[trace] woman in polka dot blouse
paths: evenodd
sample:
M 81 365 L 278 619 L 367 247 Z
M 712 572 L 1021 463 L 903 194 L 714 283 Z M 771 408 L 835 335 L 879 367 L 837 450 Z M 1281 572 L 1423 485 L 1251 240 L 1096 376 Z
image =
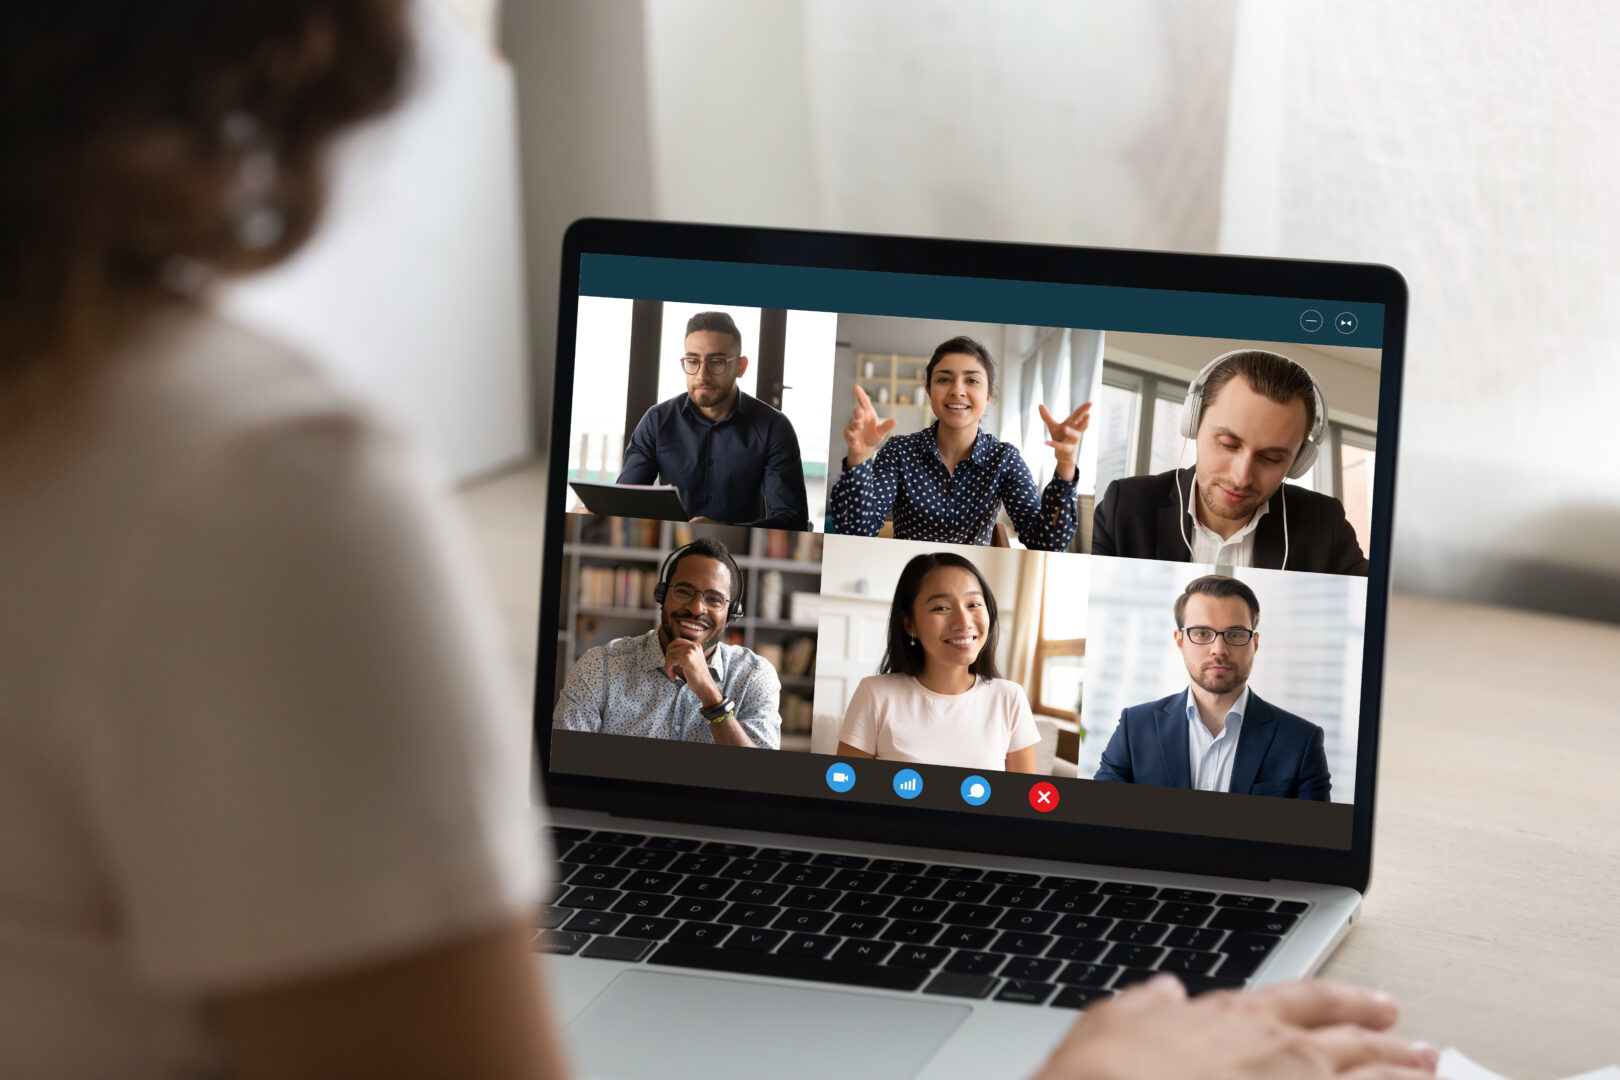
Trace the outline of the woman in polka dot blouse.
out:
M 938 420 L 927 429 L 882 443 L 897 421 L 880 421 L 863 389 L 856 387 L 857 406 L 844 434 L 848 450 L 842 473 L 829 495 L 834 532 L 875 537 L 892 511 L 895 538 L 944 543 L 989 544 L 999 508 L 1004 505 L 1025 548 L 1065 551 L 1077 529 L 1076 462 L 1081 436 L 1089 424 L 1090 402 L 1082 404 L 1061 422 L 1039 406 L 1057 462 L 1054 477 L 1040 493 L 1018 448 L 979 429 L 985 407 L 994 395 L 994 362 L 982 344 L 960 335 L 936 347 L 924 372 L 931 408 Z

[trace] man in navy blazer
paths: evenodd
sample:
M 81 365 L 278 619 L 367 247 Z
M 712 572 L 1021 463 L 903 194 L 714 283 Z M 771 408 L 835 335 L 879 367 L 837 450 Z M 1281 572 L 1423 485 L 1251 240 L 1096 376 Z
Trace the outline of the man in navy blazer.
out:
M 1329 800 L 1331 784 L 1321 727 L 1264 701 L 1246 685 L 1259 644 L 1257 597 L 1245 583 L 1222 575 L 1209 575 L 1190 582 L 1175 603 L 1176 629 L 1174 636 L 1190 676 L 1189 689 L 1124 710 L 1094 777 L 1099 780 L 1323 801 Z

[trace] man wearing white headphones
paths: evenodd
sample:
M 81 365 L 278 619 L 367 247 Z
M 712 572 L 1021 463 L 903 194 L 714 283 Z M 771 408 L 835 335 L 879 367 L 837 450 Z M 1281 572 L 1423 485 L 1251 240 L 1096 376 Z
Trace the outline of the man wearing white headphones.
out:
M 771 664 L 744 646 L 725 644 L 722 639 L 728 623 L 743 615 L 743 576 L 729 552 L 717 539 L 701 538 L 672 552 L 665 560 L 653 595 L 660 608 L 659 626 L 639 636 L 619 638 L 586 651 L 570 670 L 554 710 L 554 729 L 772 749 L 780 748 L 779 677 Z
M 1286 488 L 1283 481 L 1308 473 L 1326 436 L 1326 406 L 1319 387 L 1303 366 L 1278 353 L 1250 349 L 1223 354 L 1204 368 L 1190 386 L 1182 416 L 1182 436 L 1196 441 L 1196 465 L 1155 475 L 1124 478 L 1110 484 L 1094 513 L 1091 554 L 1366 576 L 1368 564 L 1339 500 L 1299 487 Z

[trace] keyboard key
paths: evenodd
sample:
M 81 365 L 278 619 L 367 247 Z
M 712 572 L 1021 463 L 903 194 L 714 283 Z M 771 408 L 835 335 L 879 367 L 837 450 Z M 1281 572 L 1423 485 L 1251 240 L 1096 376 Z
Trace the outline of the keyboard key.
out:
M 730 924 L 688 922 L 681 925 L 671 936 L 671 941 L 695 946 L 716 947 L 735 930 Z
M 798 887 L 789 890 L 781 902 L 784 906 L 816 910 L 825 910 L 831 907 L 834 902 L 842 898 L 842 893 L 834 889 Z
M 726 857 L 718 855 L 695 853 L 687 853 L 677 858 L 668 868 L 671 872 L 705 876 L 716 876 L 730 860 Z
M 993 952 L 1031 956 L 1039 956 L 1045 952 L 1054 939 L 1051 935 L 1020 932 L 1021 931 L 1004 931 L 997 939 L 992 947 Z
M 988 903 L 997 906 L 1040 909 L 1053 895 L 1050 891 L 1030 886 L 1001 886 L 989 898 Z
M 1113 920 L 1092 916 L 1071 915 L 1060 918 L 1051 929 L 1053 933 L 1063 937 L 1086 938 L 1102 938 L 1113 924 Z
M 664 913 L 667 917 L 690 921 L 712 921 L 728 906 L 723 900 L 688 898 L 678 898 Z
M 1242 894 L 1223 894 L 1216 902 L 1217 907 L 1228 908 L 1235 908 L 1251 911 L 1270 911 L 1275 905 L 1275 901 L 1271 898 Z
M 986 900 L 996 887 L 983 881 L 948 881 L 934 893 L 934 900 L 945 902 L 980 903 Z
M 881 936 L 885 940 L 909 944 L 925 944 L 930 942 L 940 933 L 940 927 L 929 923 L 914 921 L 896 921 L 884 930 Z
M 651 836 L 644 842 L 644 846 L 655 849 L 682 852 L 689 852 L 697 850 L 701 843 L 694 839 L 685 837 Z
M 783 910 L 771 926 L 780 929 L 802 932 L 820 932 L 835 918 L 832 912 L 792 908 Z
M 613 905 L 623 895 L 619 890 L 613 889 L 583 887 L 581 888 L 571 888 L 558 902 L 558 906 L 596 910 L 605 910 Z
M 592 939 L 588 934 L 556 930 L 549 930 L 540 932 L 533 946 L 538 951 L 555 955 L 573 955 Z
M 568 851 L 568 862 L 592 865 L 612 865 L 625 854 L 627 848 L 617 845 L 611 845 L 594 842 L 578 843 Z
M 1103 957 L 1103 963 L 1143 968 L 1151 968 L 1166 951 L 1163 947 L 1125 944 L 1114 944 Z
M 756 854 L 756 858 L 787 863 L 794 863 L 809 862 L 813 856 L 811 852 L 787 848 L 762 848 Z
M 1215 893 L 1207 891 L 1184 889 L 1164 888 L 1159 891 L 1158 899 L 1166 903 L 1212 905 L 1215 898 Z
M 870 861 L 867 857 L 840 853 L 821 853 L 816 855 L 810 860 L 814 865 L 831 867 L 839 869 L 861 869 L 866 867 Z
M 1019 956 L 1011 958 L 999 973 L 1004 978 L 1027 981 L 1046 982 L 1063 966 L 1063 962 L 1055 959 Z
M 844 870 L 829 880 L 826 887 L 841 890 L 863 893 L 872 893 L 883 883 L 887 875 L 867 870 Z
M 1028 909 L 1009 909 L 994 924 L 1001 929 L 1039 933 L 1047 931 L 1060 917 L 1054 913 L 1026 910 Z
M 659 915 L 675 901 L 672 897 L 648 893 L 628 893 L 613 905 L 612 911 L 633 915 Z
M 1050 998 L 1057 987 L 1051 983 L 1014 979 L 1009 979 L 995 996 L 994 1000 L 1034 1005 L 1040 1005 Z
M 1028 873 L 1004 871 L 988 871 L 983 876 L 983 880 L 995 885 L 1012 886 L 1037 886 L 1040 881 L 1039 875 Z
M 1154 922 L 1177 925 L 1202 926 L 1217 909 L 1207 905 L 1166 902 L 1151 916 Z
M 1096 880 L 1064 877 L 1058 876 L 1049 876 L 1042 879 L 1040 883 L 1040 887 L 1062 893 L 1087 893 L 1094 892 L 1100 884 Z
M 537 929 L 553 929 L 559 926 L 572 912 L 568 909 L 552 905 L 541 905 L 536 912 L 534 924 Z
M 1104 941 L 1060 937 L 1048 950 L 1046 956 L 1067 961 L 1083 961 L 1092 962 L 1098 959 L 1108 946 Z
M 962 881 L 978 880 L 983 874 L 983 870 L 967 867 L 937 864 L 927 867 L 923 872 L 924 876 Z
M 896 946 L 889 943 L 865 940 L 851 940 L 844 943 L 833 955 L 832 959 L 845 962 L 858 963 L 879 963 L 893 951 Z
M 1159 906 L 1157 900 L 1135 897 L 1114 896 L 1107 899 L 1098 910 L 1097 915 L 1136 920 L 1145 920 Z
M 995 953 L 967 951 L 958 950 L 948 959 L 944 966 L 945 971 L 967 974 L 986 975 L 994 974 L 1007 958 L 1003 955 Z
M 1195 996 L 1216 990 L 1239 989 L 1244 986 L 1244 979 L 1238 978 L 1225 978 L 1217 976 L 1201 976 L 1188 974 L 1178 976 L 1191 996 Z
M 613 831 L 596 831 L 590 838 L 593 843 L 620 845 L 629 847 L 643 844 L 648 839 L 644 834 Z
M 889 966 L 895 966 L 933 969 L 948 955 L 948 950 L 930 946 L 904 944 L 885 962 Z
M 939 879 L 912 875 L 894 875 L 881 887 L 880 892 L 887 895 L 920 898 L 929 896 L 940 884 Z
M 1262 935 L 1235 933 L 1220 946 L 1220 952 L 1227 955 L 1227 960 L 1219 966 L 1217 973 L 1224 977 L 1246 978 L 1253 974 L 1265 960 L 1280 939 Z
M 716 877 L 687 877 L 677 884 L 672 891 L 676 896 L 709 899 L 721 899 L 737 884 L 732 880 Z
M 1157 892 L 1156 887 L 1142 884 L 1119 882 L 1105 882 L 1097 889 L 1101 894 L 1109 896 L 1119 896 L 1141 898 L 1150 898 L 1155 896 Z
M 1082 1009 L 1097 1002 L 1111 999 L 1114 995 L 1112 991 L 1078 986 L 1070 986 L 1061 990 L 1052 1003 L 1053 1007 Z
M 617 937 L 598 937 L 584 948 L 580 955 L 587 957 L 608 959 L 633 962 L 641 959 L 655 946 L 653 941 L 633 938 Z
M 732 973 L 768 976 L 905 991 L 917 990 L 928 977 L 925 971 L 882 964 L 850 963 L 736 949 L 710 949 L 671 943 L 660 946 L 648 959 L 649 964 L 722 971 Z
M 1056 892 L 1039 906 L 1043 910 L 1061 914 L 1090 915 L 1100 906 L 1105 898 L 1098 894 Z
M 867 939 L 877 936 L 888 924 L 889 920 L 879 917 L 855 914 L 848 914 L 838 917 L 827 929 L 828 933 L 840 935 L 845 937 Z
M 729 906 L 717 921 L 738 926 L 751 927 L 769 926 L 777 919 L 783 909 L 771 905 L 734 903 Z
M 1120 970 L 1116 965 L 1082 962 L 1070 962 L 1055 977 L 1055 981 L 1067 985 L 1077 985 L 1098 988 L 1106 987 Z
M 845 893 L 833 906 L 833 910 L 842 913 L 873 915 L 881 914 L 894 904 L 895 898 L 877 894 Z
M 624 890 L 649 893 L 667 893 L 683 880 L 679 874 L 656 871 L 638 871 L 625 880 L 621 886 Z
M 1208 925 L 1215 928 L 1263 934 L 1281 935 L 1291 928 L 1298 919 L 1297 915 L 1234 909 L 1220 909 Z
M 737 880 L 770 881 L 779 873 L 786 869 L 789 864 L 746 857 L 734 858 L 720 873 L 720 877 Z
M 788 864 L 770 879 L 776 882 L 794 886 L 816 887 L 823 885 L 834 873 L 833 868 L 808 864 Z
M 871 871 L 899 875 L 920 875 L 924 867 L 923 863 L 905 860 L 885 859 L 873 859 L 866 868 Z
M 583 910 L 578 912 L 564 925 L 563 929 L 571 932 L 597 934 L 611 933 L 626 920 L 624 915 L 598 911 Z
M 945 913 L 943 920 L 948 923 L 979 927 L 992 927 L 997 920 L 1004 913 L 1004 909 L 982 905 L 956 904 Z
M 936 921 L 946 912 L 948 905 L 943 901 L 928 899 L 900 898 L 885 912 L 890 918 Z
M 1178 974 L 1208 974 L 1221 958 L 1221 954 L 1183 950 L 1171 950 L 1159 966 L 1159 970 Z
M 1277 904 L 1275 909 L 1278 913 L 1285 914 L 1301 914 L 1308 910 L 1309 906 L 1308 903 L 1300 901 L 1284 901 Z
M 996 936 L 998 932 L 988 927 L 948 926 L 936 941 L 939 945 L 957 949 L 978 950 L 985 950 Z
M 725 941 L 722 947 L 726 949 L 768 952 L 787 937 L 786 933 L 781 930 L 747 926 L 739 926 Z
M 675 919 L 653 917 L 634 917 L 626 921 L 615 933 L 617 936 L 637 938 L 648 940 L 661 940 L 675 930 L 679 924 Z
M 778 950 L 781 954 L 821 958 L 827 957 L 840 943 L 840 939 L 836 937 L 812 933 L 795 933 L 789 935 Z
M 788 891 L 788 886 L 770 882 L 739 881 L 726 898 L 731 901 L 752 904 L 777 904 Z
M 923 993 L 968 998 L 986 998 L 996 987 L 999 981 L 990 976 L 949 972 L 940 972 L 923 989 Z
M 1169 930 L 1168 925 L 1122 920 L 1113 927 L 1106 936 L 1106 940 L 1113 942 L 1123 942 L 1133 944 L 1154 945 L 1159 943 Z
M 586 829 L 553 825 L 547 828 L 554 843 L 575 842 L 586 840 L 590 834 L 590 830 Z
M 1129 987 L 1152 979 L 1159 973 L 1151 969 L 1138 967 L 1126 967 L 1116 978 L 1113 985 L 1114 990 L 1122 991 Z
M 711 842 L 703 843 L 699 850 L 705 853 L 723 855 L 730 857 L 739 858 L 752 856 L 756 850 L 754 846 L 733 843 Z
M 554 903 L 556 897 L 566 891 L 562 884 L 583 868 L 581 864 L 561 862 L 556 865 L 554 874 L 551 880 L 546 883 L 546 892 L 547 902 Z
M 1210 928 L 1174 927 L 1163 944 L 1176 948 L 1207 951 L 1213 949 L 1227 932 Z
M 617 861 L 617 866 L 640 870 L 662 870 L 677 857 L 675 852 L 643 848 L 633 848 Z
M 627 869 L 600 865 L 582 865 L 568 879 L 569 884 L 576 886 L 610 888 L 617 886 L 629 876 L 631 871 Z

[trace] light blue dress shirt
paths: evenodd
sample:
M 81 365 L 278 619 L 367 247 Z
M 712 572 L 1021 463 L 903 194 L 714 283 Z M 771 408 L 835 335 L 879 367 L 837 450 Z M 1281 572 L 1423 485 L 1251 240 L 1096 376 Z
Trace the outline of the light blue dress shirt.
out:
M 1186 695 L 1186 712 L 1188 720 L 1190 767 L 1192 787 L 1196 790 L 1229 792 L 1237 745 L 1241 734 L 1243 715 L 1249 700 L 1250 689 L 1246 686 L 1224 718 L 1224 728 L 1220 735 L 1212 735 L 1203 722 L 1191 686 Z

